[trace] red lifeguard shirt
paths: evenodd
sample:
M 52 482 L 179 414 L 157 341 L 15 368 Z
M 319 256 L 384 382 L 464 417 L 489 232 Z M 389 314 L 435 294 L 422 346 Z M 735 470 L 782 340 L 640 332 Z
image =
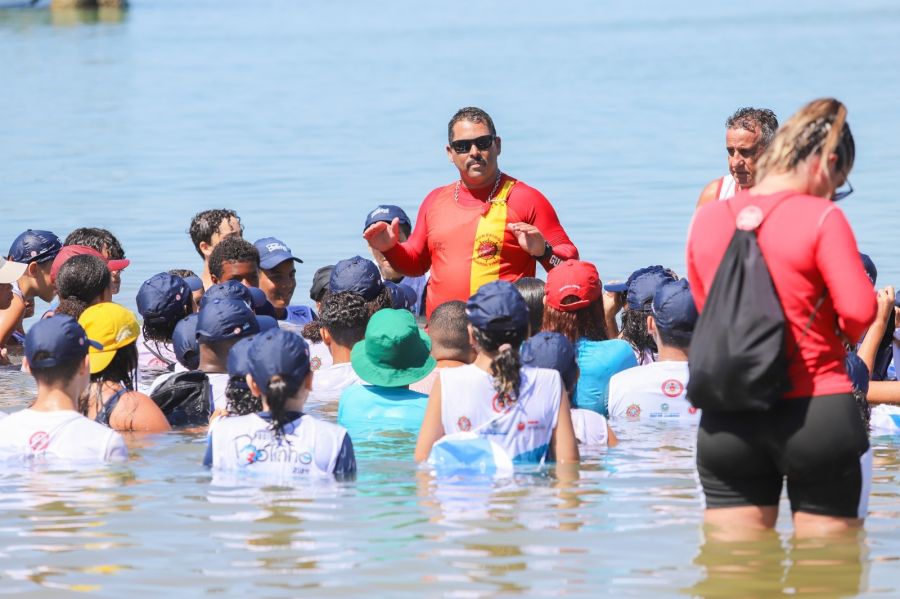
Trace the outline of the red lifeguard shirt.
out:
M 493 186 L 473 191 L 460 184 L 458 202 L 454 198 L 456 183 L 435 189 L 424 200 L 418 213 L 415 227 L 409 239 L 383 254 L 396 270 L 408 276 L 420 276 L 430 269 L 431 274 L 427 290 L 426 313 L 429 317 L 435 307 L 449 300 L 467 300 L 482 283 L 498 279 L 513 281 L 535 275 L 537 260 L 520 247 L 514 234 L 505 229 L 508 223 L 525 222 L 535 225 L 553 248 L 553 255 L 561 260 L 578 259 L 578 251 L 565 232 L 551 204 L 539 191 L 504 174 L 491 204 L 486 201 Z M 548 271 L 553 266 L 548 258 L 543 264 Z
M 747 205 L 756 205 L 767 215 L 758 232 L 758 242 L 768 267 L 787 322 L 786 355 L 791 358 L 789 372 L 793 387 L 785 398 L 797 398 L 851 392 L 851 385 L 844 366 L 845 351 L 836 331 L 836 326 L 850 339 L 858 339 L 875 318 L 877 306 L 874 289 L 863 268 L 853 233 L 842 211 L 831 201 L 790 191 L 758 196 L 745 191 L 728 200 L 706 204 L 696 213 L 690 227 L 687 246 L 688 277 L 698 310 L 702 310 L 717 269 L 735 230 L 735 216 Z M 806 334 L 802 335 L 815 305 L 826 289 L 825 298 Z

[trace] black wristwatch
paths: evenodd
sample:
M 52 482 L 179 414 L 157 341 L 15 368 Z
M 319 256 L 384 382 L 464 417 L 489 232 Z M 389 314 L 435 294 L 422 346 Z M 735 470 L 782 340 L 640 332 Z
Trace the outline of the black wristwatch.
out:
M 549 242 L 545 241 L 543 254 L 537 257 L 537 260 L 543 261 L 553 256 L 553 248 Z

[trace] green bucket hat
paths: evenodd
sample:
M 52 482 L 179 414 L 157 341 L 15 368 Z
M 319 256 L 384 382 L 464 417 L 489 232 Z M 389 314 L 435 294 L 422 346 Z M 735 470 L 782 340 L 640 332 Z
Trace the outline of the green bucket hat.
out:
M 367 326 L 364 340 L 357 343 L 351 351 L 351 364 L 358 376 L 368 383 L 386 387 L 401 387 L 421 380 L 433 370 L 437 362 L 430 354 L 431 342 L 427 334 L 419 329 L 411 312 L 407 310 L 381 309 L 372 316 Z

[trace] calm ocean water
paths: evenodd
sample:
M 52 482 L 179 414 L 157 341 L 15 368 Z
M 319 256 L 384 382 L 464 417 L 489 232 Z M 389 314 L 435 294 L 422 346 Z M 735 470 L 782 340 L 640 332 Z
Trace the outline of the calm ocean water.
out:
M 118 234 L 131 260 L 118 301 L 130 306 L 140 282 L 161 269 L 202 266 L 185 233 L 193 213 L 224 205 L 240 212 L 249 238 L 279 236 L 303 259 L 296 298 L 303 301 L 315 268 L 367 250 L 360 236 L 365 213 L 380 202 L 398 203 L 414 215 L 425 193 L 456 178 L 444 152 L 447 119 L 460 106 L 477 104 L 492 113 L 504 142 L 501 167 L 547 194 L 584 258 L 597 262 L 602 278 L 622 278 L 637 267 L 660 262 L 684 272 L 683 244 L 694 203 L 704 184 L 725 172 L 723 119 L 740 105 L 770 106 L 783 119 L 811 98 L 833 94 L 848 104 L 859 155 L 851 178 L 857 192 L 843 204 L 862 248 L 876 259 L 882 284 L 900 283 L 900 265 L 894 264 L 894 178 L 900 166 L 900 113 L 895 109 L 900 86 L 900 6 L 893 1 L 827 2 L 684 3 L 514 2 L 424 6 L 420 3 L 135 0 L 131 10 L 51 13 L 45 6 L 0 10 L 0 108 L 4 117 L 0 153 L 0 248 L 26 227 L 50 229 L 63 236 L 76 226 L 104 226 Z M 846 544 L 793 543 L 786 534 L 740 548 L 703 543 L 699 495 L 693 482 L 690 432 L 624 431 L 622 447 L 590 457 L 577 483 L 560 483 L 548 471 L 493 485 L 447 485 L 414 473 L 408 441 L 363 459 L 358 483 L 328 488 L 254 488 L 215 481 L 199 466 L 202 438 L 184 434 L 132 439 L 136 458 L 112 472 L 0 472 L 0 592 L 46 596 L 48 591 L 73 588 L 110 596 L 241 594 L 330 596 L 365 591 L 381 594 L 480 596 L 496 593 L 745 596 L 791 593 L 896 595 L 900 490 L 896 441 L 879 438 L 872 512 L 865 537 Z M 31 383 L 19 374 L 0 370 L 0 406 L 21 406 Z

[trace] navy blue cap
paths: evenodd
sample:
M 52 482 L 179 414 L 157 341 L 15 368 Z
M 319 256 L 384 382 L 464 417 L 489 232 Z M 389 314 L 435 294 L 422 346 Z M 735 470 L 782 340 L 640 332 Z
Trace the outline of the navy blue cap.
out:
M 265 294 L 260 288 L 254 287 L 248 287 L 252 298 L 251 302 L 251 306 L 257 315 L 265 315 L 275 317 L 275 307 L 270 303 Z
M 380 205 L 367 215 L 363 231 L 373 224 L 379 222 L 384 222 L 391 223 L 394 218 L 398 218 L 400 226 L 405 226 L 411 230 L 412 226 L 411 221 L 403 209 L 395 205 Z
M 527 331 L 529 324 L 529 312 L 526 302 L 514 285 L 506 281 L 498 280 L 483 285 L 468 301 L 466 307 L 466 314 L 469 320 L 475 328 L 488 331 Z
M 255 336 L 251 337 L 242 338 L 231 347 L 228 354 L 227 365 L 227 369 L 229 376 L 238 376 L 245 377 L 249 372 L 249 351 Z
M 854 391 L 860 391 L 864 394 L 868 393 L 870 378 L 870 374 L 868 368 L 862 359 L 855 352 L 847 352 L 845 359 L 845 366 Z
M 399 284 L 389 281 L 384 281 L 385 288 L 386 286 L 391 293 L 392 305 L 392 309 L 405 309 L 411 311 L 417 300 L 416 291 L 409 286 L 401 283 Z
M 8 254 L 9 259 L 15 262 L 26 263 L 36 262 L 41 263 L 53 260 L 62 248 L 62 243 L 56 235 L 49 231 L 29 229 L 18 236 L 11 245 Z
M 199 276 L 195 275 L 191 275 L 183 278 L 188 285 L 192 292 L 199 291 L 203 289 L 203 284 L 202 280 Z
M 578 369 L 575 348 L 568 338 L 560 333 L 543 331 L 536 334 L 524 342 L 520 350 L 521 360 L 523 364 L 534 367 L 553 369 L 559 372 L 562 378 L 565 388 L 570 391 L 573 389 L 578 377 Z
M 860 257 L 867 275 L 873 286 L 876 284 L 878 271 L 873 261 L 870 256 L 864 253 L 860 252 Z
M 654 295 L 651 306 L 651 311 L 657 326 L 660 330 L 681 340 L 689 341 L 698 318 L 698 312 L 690 290 L 689 284 L 686 278 L 682 280 L 663 282 Z
M 257 322 L 259 326 L 259 332 L 264 332 L 270 330 L 279 326 L 277 319 L 274 316 L 257 314 L 256 316 Z
M 197 327 L 197 337 L 202 342 L 211 343 L 248 336 L 259 332 L 259 325 L 255 315 L 249 306 L 243 301 L 216 298 L 205 303 L 199 312 Z
M 384 288 L 380 273 L 374 262 L 357 255 L 352 258 L 340 261 L 334 267 L 329 278 L 329 290 L 334 293 L 348 291 L 358 293 L 367 301 L 375 299 Z
M 102 350 L 103 346 L 95 341 L 89 340 L 82 326 L 73 318 L 67 315 L 55 315 L 38 321 L 28 330 L 25 340 L 25 356 L 30 366 L 36 368 L 50 368 L 65 364 L 70 364 L 77 360 L 83 359 L 88 353 L 89 347 L 93 347 L 98 350 Z M 46 351 L 47 355 L 36 360 L 36 354 Z
M 273 269 L 284 261 L 291 260 L 300 263 L 304 261 L 294 256 L 284 242 L 274 237 L 267 237 L 255 241 L 254 245 L 259 253 L 260 257 L 260 268 L 266 270 Z
M 334 268 L 333 264 L 319 268 L 313 275 L 313 281 L 310 290 L 310 299 L 315 302 L 321 301 L 323 294 L 328 290 L 331 274 Z
M 191 304 L 192 296 L 189 285 L 180 277 L 163 272 L 153 276 L 142 284 L 136 298 L 137 309 L 146 323 L 161 323 L 169 321 L 175 321 L 183 317 Z
M 198 314 L 192 313 L 179 321 L 175 327 L 172 336 L 172 343 L 175 355 L 177 360 L 181 365 L 190 370 L 195 370 L 199 368 L 199 344 L 196 333 L 198 318 Z
M 268 385 L 272 377 L 278 375 L 295 385 L 301 384 L 310 371 L 310 359 L 308 346 L 304 339 L 297 334 L 278 328 L 254 336 L 249 352 L 249 372 L 260 389 L 264 394 L 268 392 Z
M 249 288 L 238 281 L 230 280 L 212 286 L 205 292 L 199 303 L 201 310 L 206 304 L 206 303 L 215 299 L 227 299 L 231 300 L 236 299 L 244 302 L 249 306 L 253 306 L 253 297 Z
M 626 303 L 630 309 L 649 312 L 651 303 L 656 292 L 660 285 L 667 282 L 674 281 L 678 279 L 674 272 L 660 265 L 654 265 L 636 270 L 630 275 L 625 283 L 612 283 L 604 285 L 605 290 L 611 292 L 626 292 Z

